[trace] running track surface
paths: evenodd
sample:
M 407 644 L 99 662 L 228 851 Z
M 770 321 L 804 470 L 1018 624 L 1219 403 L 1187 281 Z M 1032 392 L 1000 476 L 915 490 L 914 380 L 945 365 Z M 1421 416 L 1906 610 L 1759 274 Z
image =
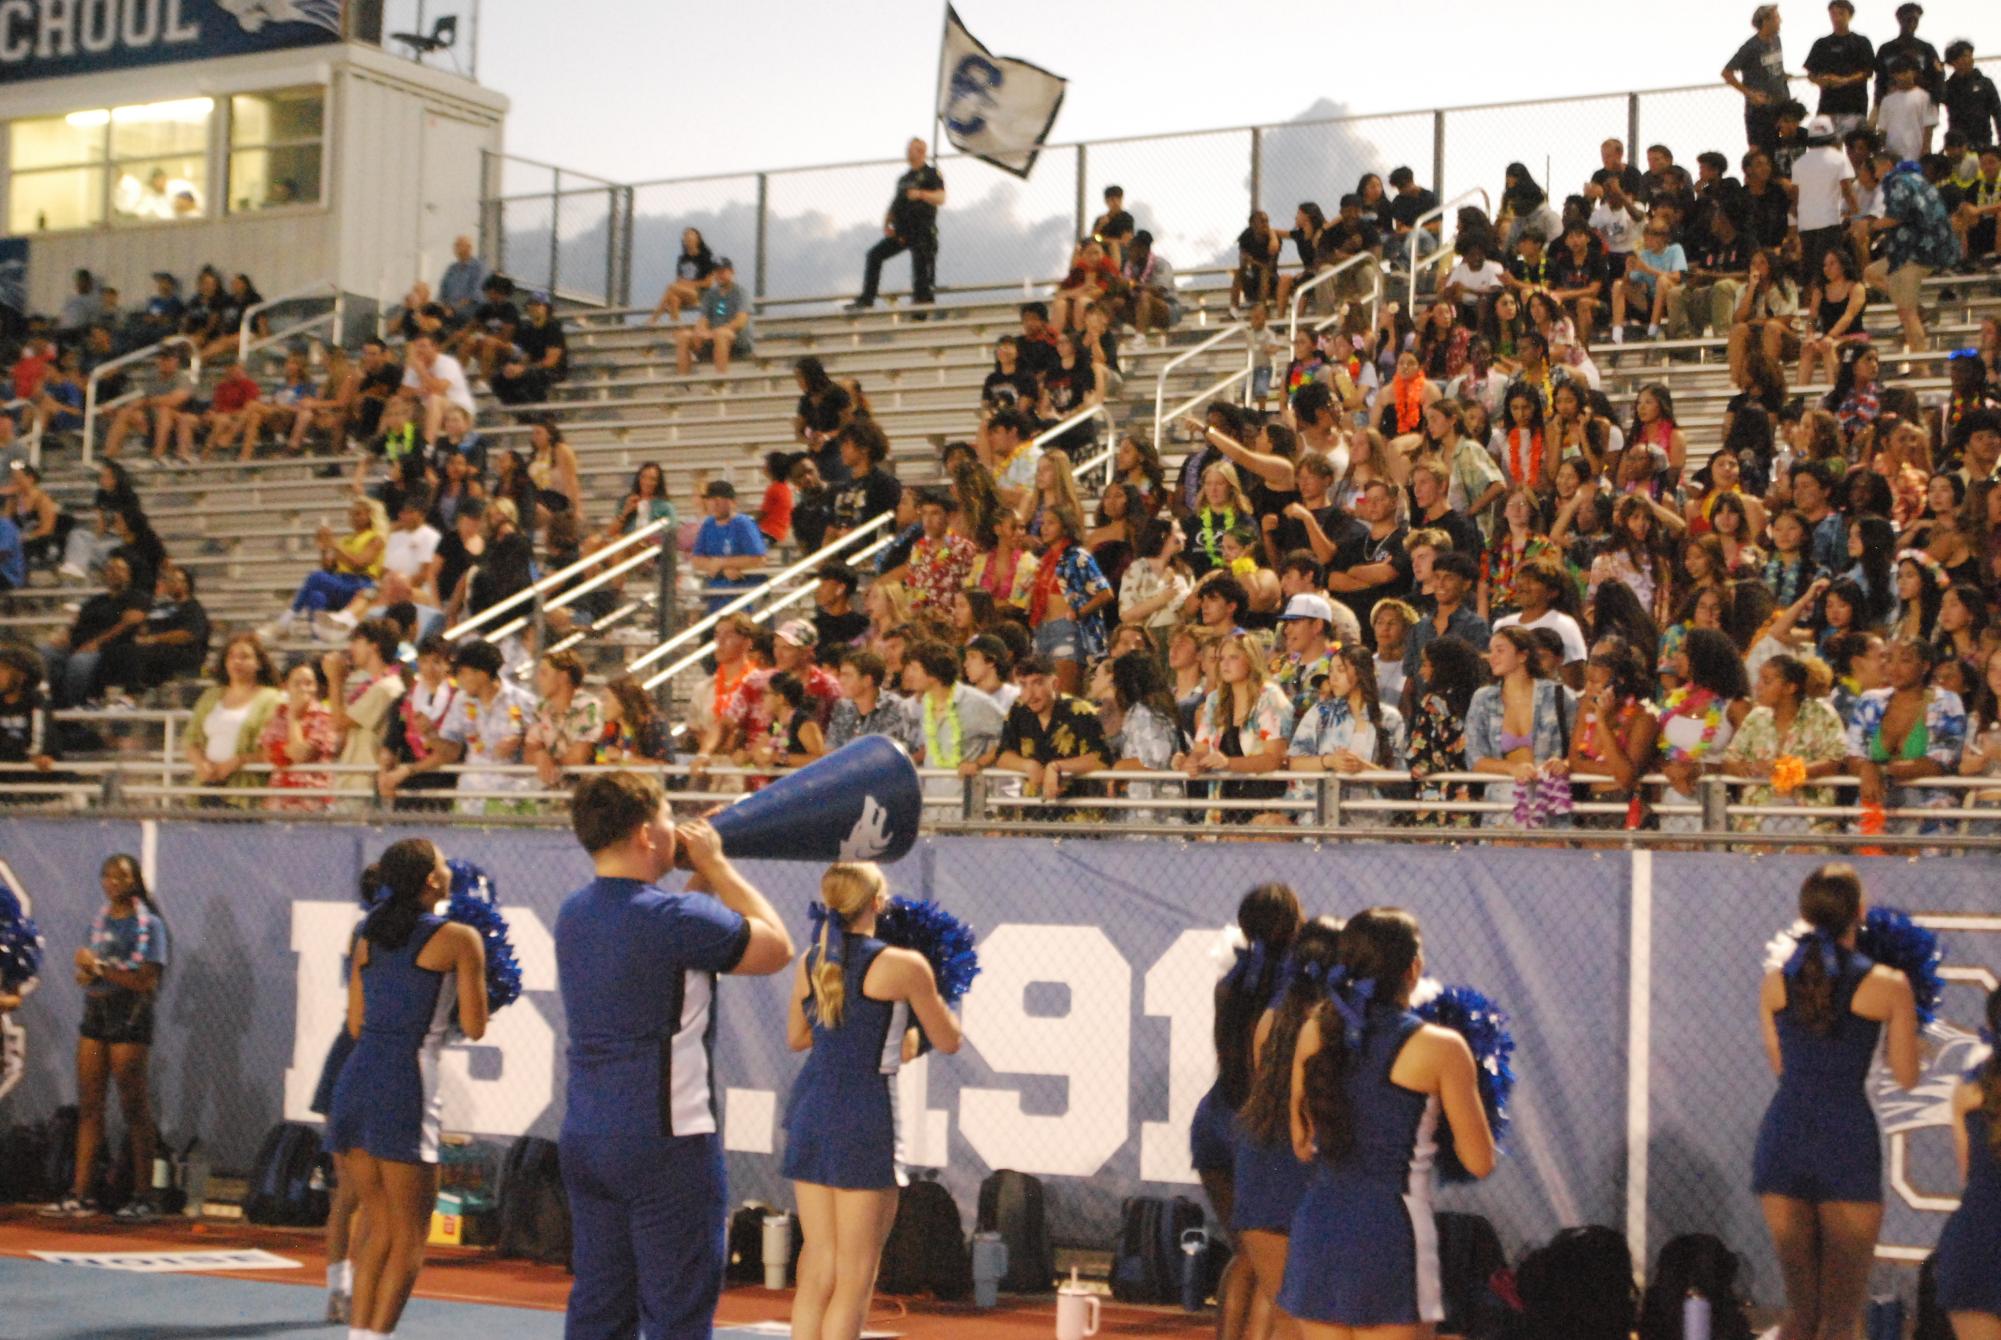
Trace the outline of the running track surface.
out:
M 44 1221 L 26 1207 L 0 1207 L 0 1340 L 260 1340 L 265 1337 L 343 1336 L 345 1330 L 324 1324 L 324 1256 L 319 1232 L 173 1220 L 134 1228 L 105 1220 Z M 401 1340 L 558 1340 L 570 1279 L 562 1269 L 497 1258 L 476 1249 L 433 1248 L 396 1336 Z M 1053 1332 L 1053 1301 L 1046 1298 L 1009 1300 L 990 1313 L 930 1300 L 878 1299 L 868 1329 L 923 1340 L 1040 1340 Z M 217 1250 L 257 1247 L 301 1263 L 300 1270 L 147 1275 L 46 1263 L 31 1257 L 34 1251 L 105 1252 Z M 1214 1315 L 1113 1305 L 1106 1299 L 1101 1335 L 1195 1337 L 1213 1334 Z M 789 1317 L 790 1293 L 736 1287 L 725 1294 L 718 1312 L 717 1340 L 751 1340 L 750 1325 Z

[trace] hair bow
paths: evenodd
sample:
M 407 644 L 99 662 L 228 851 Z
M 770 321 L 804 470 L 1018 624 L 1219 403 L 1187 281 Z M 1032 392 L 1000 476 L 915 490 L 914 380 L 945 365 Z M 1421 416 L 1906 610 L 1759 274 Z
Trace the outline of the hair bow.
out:
M 1327 980 L 1329 1000 L 1342 1020 L 1346 1043 L 1350 1048 L 1359 1048 L 1366 1023 L 1366 1009 L 1374 994 L 1375 979 L 1353 980 L 1345 966 L 1334 970 Z
M 1824 930 L 1814 930 L 1800 937 L 1797 947 L 1783 969 L 1783 975 L 1789 979 L 1796 977 L 1806 962 L 1810 954 L 1817 954 L 1829 979 L 1839 976 L 1839 948 L 1834 937 Z
M 368 905 L 371 909 L 384 905 L 392 899 L 394 893 L 388 884 L 383 883 L 377 886 Z
M 1236 948 L 1234 963 L 1224 979 L 1226 985 L 1234 991 L 1264 980 L 1269 956 L 1266 944 L 1261 940 L 1252 940 L 1247 945 Z
M 1977 1036 L 1980 1041 L 1991 1048 L 2001 1048 L 2001 1038 L 1998 1038 L 1995 1030 L 1981 1026 L 1977 1031 Z

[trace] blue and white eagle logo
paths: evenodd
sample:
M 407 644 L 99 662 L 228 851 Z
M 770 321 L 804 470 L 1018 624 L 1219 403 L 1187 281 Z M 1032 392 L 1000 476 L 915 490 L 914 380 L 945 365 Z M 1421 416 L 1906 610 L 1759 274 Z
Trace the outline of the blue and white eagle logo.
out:
M 257 33 L 270 23 L 304 23 L 319 27 L 338 36 L 342 33 L 344 0 L 217 0 L 218 4 L 232 15 L 245 32 Z

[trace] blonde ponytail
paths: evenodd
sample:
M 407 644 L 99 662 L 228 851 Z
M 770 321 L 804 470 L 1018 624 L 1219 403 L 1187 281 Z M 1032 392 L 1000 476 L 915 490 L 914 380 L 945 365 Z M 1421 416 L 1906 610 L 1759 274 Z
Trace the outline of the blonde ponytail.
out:
M 887 890 L 886 879 L 874 863 L 835 863 L 823 875 L 821 898 L 830 913 L 821 926 L 817 960 L 810 975 L 818 1022 L 827 1029 L 841 1026 L 845 1002 L 844 966 L 838 952 L 830 952 L 834 923 L 839 920 L 844 938 L 846 927 Z

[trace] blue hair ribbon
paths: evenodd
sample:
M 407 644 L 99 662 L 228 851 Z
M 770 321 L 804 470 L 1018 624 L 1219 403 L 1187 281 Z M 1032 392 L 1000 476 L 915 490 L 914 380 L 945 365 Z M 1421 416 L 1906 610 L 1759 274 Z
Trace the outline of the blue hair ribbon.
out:
M 1247 945 L 1236 949 L 1234 962 L 1223 982 L 1233 991 L 1241 990 L 1248 984 L 1254 984 L 1264 979 L 1269 959 L 1268 948 L 1263 940 L 1251 940 Z
M 1793 954 L 1783 968 L 1783 975 L 1788 979 L 1796 978 L 1811 955 L 1819 957 L 1828 980 L 1838 979 L 1840 972 L 1840 949 L 1835 937 L 1825 930 L 1814 930 L 1801 937 Z
M 1338 967 L 1326 978 L 1330 1003 L 1342 1019 L 1346 1044 L 1352 1048 L 1359 1048 L 1366 1025 L 1366 1010 L 1374 995 L 1376 983 L 1374 979 L 1354 980 L 1346 967 Z
M 1977 1030 L 1977 1036 L 1980 1041 L 1991 1048 L 2001 1048 L 2001 1039 L 1998 1039 L 1996 1031 L 1986 1027 L 1982 1027 Z

